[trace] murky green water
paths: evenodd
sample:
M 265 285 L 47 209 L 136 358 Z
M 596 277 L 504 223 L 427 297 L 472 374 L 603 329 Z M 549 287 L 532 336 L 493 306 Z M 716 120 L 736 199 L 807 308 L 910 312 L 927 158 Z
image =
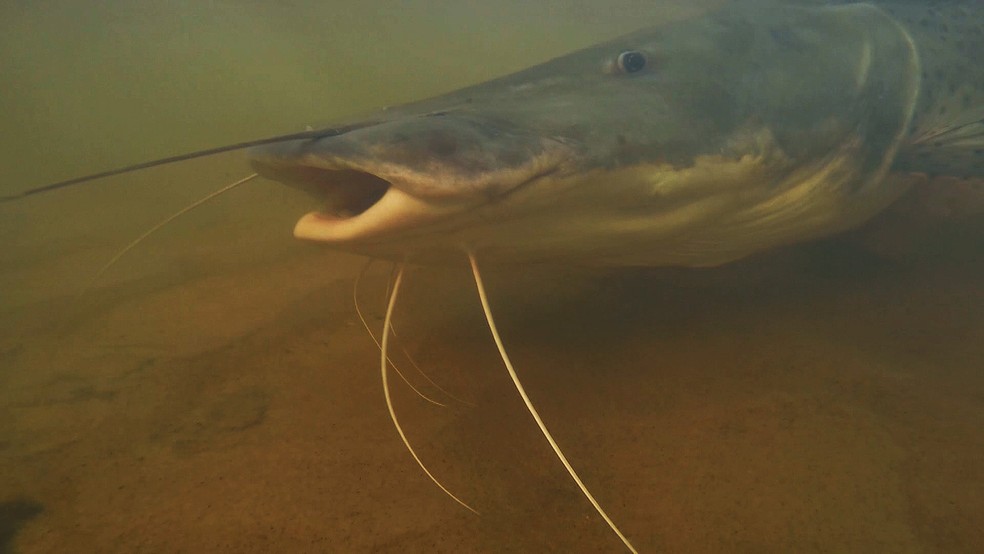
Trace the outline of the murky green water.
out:
M 352 286 L 363 260 L 296 243 L 289 231 L 306 203 L 271 182 L 236 191 L 177 223 L 120 262 L 80 297 L 76 295 L 105 261 L 151 223 L 247 172 L 240 155 L 231 154 L 129 176 L 0 208 L 0 428 L 0 551 L 23 552 L 615 552 L 621 546 L 574 488 L 538 434 L 500 366 L 466 272 L 420 269 L 410 274 L 396 323 L 400 340 L 435 381 L 475 407 L 444 398 L 400 358 L 412 381 L 449 405 L 439 409 L 394 386 L 403 425 L 436 476 L 483 513 L 477 518 L 442 495 L 418 470 L 389 423 L 379 386 L 378 353 L 352 310 Z M 943 232 L 904 264 L 871 258 L 845 242 L 806 248 L 707 272 L 489 273 L 489 286 L 507 344 L 532 396 L 572 461 L 614 519 L 643 551 L 694 552 L 973 552 L 984 540 L 979 522 L 984 518 L 984 298 L 981 261 Z M 290 131 L 482 80 L 695 8 L 626 1 L 591 3 L 560 0 L 534 3 L 426 2 L 326 2 L 8 3 L 0 8 L 1 192 L 186 150 Z M 378 328 L 389 269 L 377 266 L 363 284 L 360 298 Z
M 0 127 L 7 138 L 0 152 L 0 192 L 8 193 L 60 179 L 196 149 L 299 130 L 388 105 L 428 96 L 506 73 L 667 17 L 693 12 L 696 8 L 635 2 L 600 5 L 566 1 L 491 6 L 461 2 L 283 3 L 186 2 L 159 4 L 57 2 L 40 7 L 19 4 L 0 6 L 0 104 Z M 73 265 L 96 271 L 113 251 L 168 214 L 247 172 L 240 155 L 230 155 L 108 180 L 91 187 L 6 208 L 0 231 L 15 242 L 0 254 L 0 264 L 21 267 L 56 263 L 49 259 L 79 245 L 99 250 L 87 258 L 73 258 Z M 286 248 L 277 238 L 284 238 L 304 203 L 294 203 L 280 185 L 257 184 L 199 212 L 193 222 L 175 224 L 154 252 L 158 260 L 167 260 L 168 239 L 176 252 L 187 253 L 187 236 L 209 235 L 191 227 L 221 224 L 208 255 L 227 257 L 244 254 L 214 254 L 227 246 L 229 226 L 251 229 L 248 263 L 261 252 Z M 54 283 L 54 268 L 47 283 L 35 287 L 21 279 L 0 281 L 14 302 L 62 292 L 75 283 Z

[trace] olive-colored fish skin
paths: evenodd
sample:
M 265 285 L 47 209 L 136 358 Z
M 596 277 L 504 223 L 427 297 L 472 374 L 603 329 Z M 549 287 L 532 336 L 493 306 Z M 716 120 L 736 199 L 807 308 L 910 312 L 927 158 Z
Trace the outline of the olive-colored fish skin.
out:
M 261 175 L 307 189 L 328 203 L 326 210 L 303 217 L 294 234 L 338 248 L 381 257 L 436 263 L 459 258 L 463 249 L 479 252 L 485 259 L 504 262 L 554 261 L 607 265 L 717 265 L 772 247 L 813 239 L 855 227 L 884 209 L 909 189 L 941 175 L 974 186 L 984 178 L 984 71 L 976 57 L 984 51 L 984 6 L 978 1 L 775 2 L 739 0 L 705 16 L 637 32 L 465 90 L 373 114 L 370 124 L 337 136 L 264 146 L 250 150 L 251 163 Z M 618 56 L 627 52 L 643 56 L 644 67 L 621 67 Z
M 964 178 L 984 178 L 984 65 L 980 62 L 984 53 L 984 3 L 977 0 L 887 0 L 874 3 L 902 24 L 917 46 L 921 65 L 921 88 L 910 135 L 914 139 L 948 124 L 962 123 L 969 126 L 965 131 L 966 143 L 960 146 L 944 140 L 910 140 L 897 159 L 895 169 L 902 171 L 919 171 L 934 175 Z

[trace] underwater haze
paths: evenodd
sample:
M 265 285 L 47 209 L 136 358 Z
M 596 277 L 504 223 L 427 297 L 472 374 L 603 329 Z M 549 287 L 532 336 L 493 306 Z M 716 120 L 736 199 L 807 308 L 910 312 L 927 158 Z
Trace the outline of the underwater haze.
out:
M 374 331 L 382 327 L 392 267 L 377 261 L 360 278 L 366 259 L 293 239 L 291 229 L 310 201 L 277 183 L 255 180 L 176 220 L 100 273 L 121 248 L 166 216 L 250 172 L 243 153 L 233 152 L 120 176 L 0 205 L 0 522 L 0 553 L 105 552 L 619 552 L 623 547 L 571 482 L 517 396 L 491 339 L 467 267 L 410 268 L 395 316 L 394 361 L 430 402 L 390 375 L 395 406 L 411 444 L 441 482 L 482 514 L 465 511 L 430 482 L 404 447 L 387 414 L 379 374 L 379 351 L 355 312 L 354 294 Z M 977 552 L 984 539 L 984 388 L 984 223 L 977 219 L 935 224 L 871 250 L 857 232 L 704 270 L 489 267 L 486 284 L 510 357 L 547 425 L 599 502 L 641 552 Z M 0 4 L 0 194 L 11 194 L 46 183 L 168 155 L 315 127 L 486 80 L 640 28 L 697 14 L 722 2 L 614 0 L 466 1 L 56 1 Z

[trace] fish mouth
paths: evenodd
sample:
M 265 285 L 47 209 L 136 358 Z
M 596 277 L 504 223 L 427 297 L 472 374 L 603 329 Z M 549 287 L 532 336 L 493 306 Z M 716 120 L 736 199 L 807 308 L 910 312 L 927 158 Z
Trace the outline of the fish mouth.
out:
M 443 114 L 403 118 L 378 124 L 370 124 L 339 135 L 267 145 L 251 149 L 248 153 L 251 165 L 262 176 L 303 191 L 318 201 L 321 207 L 299 218 L 294 230 L 294 237 L 337 244 L 398 243 L 426 235 L 441 242 L 434 225 L 440 221 L 442 229 L 455 224 L 454 218 L 475 208 L 499 202 L 515 190 L 553 172 L 573 157 L 570 145 L 524 128 L 477 116 L 447 116 Z
M 394 190 L 392 183 L 370 172 L 352 169 L 327 169 L 309 168 L 302 188 L 320 203 L 321 207 L 306 214 L 299 219 L 294 228 L 294 236 L 298 238 L 325 242 L 346 241 L 368 234 L 378 234 L 398 220 L 393 215 L 402 211 L 399 205 L 407 200 L 406 195 Z
M 408 194 L 394 177 L 384 178 L 381 171 L 373 171 L 368 168 L 353 168 L 337 162 L 334 167 L 324 167 L 325 160 L 319 160 L 319 166 L 267 163 L 253 158 L 253 165 L 261 174 L 304 192 L 318 203 L 318 208 L 302 216 L 296 223 L 293 234 L 297 238 L 323 242 L 351 242 L 382 237 L 409 227 L 422 225 L 446 210 Z
M 347 168 L 332 169 L 328 168 L 298 166 L 287 169 L 282 168 L 276 171 L 277 179 L 293 188 L 301 190 L 320 204 L 320 208 L 313 212 L 320 220 L 327 221 L 343 222 L 360 216 L 379 203 L 393 187 L 391 182 L 370 171 Z
M 348 169 L 316 171 L 311 180 L 322 197 L 323 207 L 315 213 L 319 219 L 329 221 L 342 221 L 361 215 L 379 202 L 393 186 L 390 182 L 369 172 Z

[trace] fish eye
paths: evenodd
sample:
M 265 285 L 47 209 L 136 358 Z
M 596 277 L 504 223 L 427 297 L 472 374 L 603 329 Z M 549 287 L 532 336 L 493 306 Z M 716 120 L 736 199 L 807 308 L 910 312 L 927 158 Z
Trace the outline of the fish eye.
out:
M 638 51 L 623 51 L 617 58 L 617 66 L 619 70 L 625 73 L 634 73 L 640 71 L 646 66 L 647 60 L 644 54 Z

